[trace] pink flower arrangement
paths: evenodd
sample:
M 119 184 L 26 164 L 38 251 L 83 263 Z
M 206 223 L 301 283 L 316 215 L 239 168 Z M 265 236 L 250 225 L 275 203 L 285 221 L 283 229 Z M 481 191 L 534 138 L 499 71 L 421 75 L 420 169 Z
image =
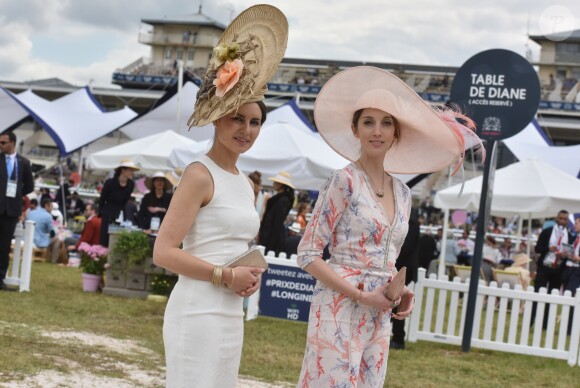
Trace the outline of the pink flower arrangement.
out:
M 235 59 L 232 61 L 225 61 L 221 67 L 217 70 L 216 78 L 213 82 L 214 86 L 216 86 L 216 90 L 215 95 L 218 97 L 223 97 L 229 90 L 233 88 L 238 81 L 242 73 L 244 67 L 243 62 L 239 59 Z
M 84 273 L 97 275 L 101 275 L 108 268 L 107 259 L 109 249 L 100 245 L 90 245 L 84 242 L 79 245 L 78 250 L 81 255 L 81 261 L 80 266 Z

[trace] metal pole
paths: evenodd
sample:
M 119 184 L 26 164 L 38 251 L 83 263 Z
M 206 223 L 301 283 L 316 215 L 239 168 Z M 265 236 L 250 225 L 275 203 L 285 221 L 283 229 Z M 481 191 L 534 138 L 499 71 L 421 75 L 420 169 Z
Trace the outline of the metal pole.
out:
M 496 150 L 496 140 L 488 140 L 488 150 L 491 150 L 491 155 L 485 162 L 482 186 L 477 224 L 477 230 L 469 289 L 465 321 L 462 344 L 462 350 L 469 353 L 472 334 L 476 300 L 480 275 L 482 256 L 483 243 L 486 231 L 487 219 L 491 202 L 490 187 L 493 191 L 493 176 L 495 168 Z M 489 181 L 491 175 L 491 183 Z M 490 197 L 488 202 L 488 196 Z

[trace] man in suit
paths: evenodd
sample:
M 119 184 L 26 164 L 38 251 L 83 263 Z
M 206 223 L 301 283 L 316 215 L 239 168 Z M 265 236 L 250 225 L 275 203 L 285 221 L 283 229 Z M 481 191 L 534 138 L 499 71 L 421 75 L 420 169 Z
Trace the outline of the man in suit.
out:
M 0 290 L 7 289 L 4 281 L 9 264 L 9 257 L 11 242 L 18 220 L 22 213 L 23 202 L 22 197 L 33 191 L 34 187 L 31 165 L 29 161 L 16 153 L 16 137 L 12 131 L 0 134 L 0 244 Z
M 536 244 L 535 251 L 538 255 L 537 266 L 537 270 L 534 283 L 535 292 L 537 292 L 543 287 L 547 288 L 549 294 L 554 289 L 559 290 L 562 284 L 562 279 L 565 266 L 566 256 L 564 252 L 564 244 L 568 244 L 573 241 L 567 228 L 569 213 L 565 210 L 561 210 L 556 217 L 556 224 L 550 227 L 543 229 L 539 236 Z M 537 303 L 533 303 L 531 324 L 533 325 L 536 313 Z M 548 321 L 548 312 L 545 311 L 543 319 L 543 327 L 546 328 Z
M 418 242 L 420 234 L 420 226 L 418 222 L 415 210 L 413 210 L 409 221 L 409 228 L 398 257 L 395 264 L 398 271 L 403 267 L 407 267 L 406 272 L 406 279 L 405 284 L 408 285 L 409 283 L 417 281 L 417 275 L 419 264 L 419 257 Z M 405 349 L 405 337 L 406 335 L 404 330 L 405 320 L 398 320 L 392 319 L 392 338 L 390 342 L 390 349 Z

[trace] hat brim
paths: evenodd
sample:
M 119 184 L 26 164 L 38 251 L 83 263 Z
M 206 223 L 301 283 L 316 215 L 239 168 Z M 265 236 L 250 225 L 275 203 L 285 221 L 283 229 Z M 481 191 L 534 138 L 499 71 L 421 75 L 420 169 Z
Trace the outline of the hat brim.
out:
M 256 46 L 241 59 L 244 64 L 244 70 L 237 84 L 221 98 L 215 96 L 215 87 L 209 90 L 206 95 L 198 95 L 194 113 L 190 119 L 191 125 L 198 127 L 206 125 L 234 111 L 245 104 L 262 100 L 268 82 L 276 71 L 284 55 L 286 49 L 288 36 L 288 23 L 286 17 L 278 8 L 269 5 L 261 4 L 247 9 L 235 18 L 226 29 L 217 44 L 229 44 L 242 42 L 252 37 L 252 41 Z M 215 58 L 215 53 L 212 54 L 207 72 L 217 70 L 212 68 Z M 253 84 L 244 81 L 245 77 L 251 77 Z
M 293 189 L 297 188 L 293 185 L 293 183 L 287 180 L 283 180 L 276 177 L 267 178 L 274 182 L 276 182 L 287 186 Z
M 115 170 L 120 170 L 118 169 L 125 168 L 130 169 L 134 171 L 139 171 L 140 169 L 139 167 L 133 166 L 121 165 L 117 167 L 116 166 Z
M 354 135 L 351 128 L 353 115 L 357 110 L 367 108 L 376 108 L 388 113 L 395 117 L 399 126 L 399 137 L 385 155 L 384 164 L 385 170 L 391 173 L 414 174 L 438 171 L 452 164 L 460 155 L 462 150 L 461 141 L 457 135 L 418 94 L 396 76 L 385 70 L 369 66 L 359 66 L 344 70 L 331 78 L 323 87 L 317 97 L 314 108 L 314 116 L 318 131 L 329 146 L 342 156 L 351 161 L 357 160 L 360 156 L 360 142 Z
M 172 183 L 164 176 L 162 177 L 157 177 L 153 178 L 149 177 L 145 178 L 144 184 L 146 188 L 150 191 L 154 191 L 153 184 L 153 179 L 163 179 L 164 181 L 164 191 L 168 191 L 172 189 L 173 187 Z

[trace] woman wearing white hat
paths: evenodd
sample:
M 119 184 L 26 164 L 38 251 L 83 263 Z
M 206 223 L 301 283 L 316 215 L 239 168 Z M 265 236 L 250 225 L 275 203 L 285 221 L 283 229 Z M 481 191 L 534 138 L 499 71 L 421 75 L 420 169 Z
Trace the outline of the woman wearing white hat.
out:
M 146 178 L 145 185 L 150 191 L 146 194 L 145 194 L 141 202 L 138 217 L 138 221 L 140 229 L 156 231 L 159 229 L 160 225 L 164 218 L 171 201 L 171 195 L 169 192 L 173 187 L 170 181 L 168 180 L 163 172 L 158 171 L 150 177 Z
M 102 220 L 100 234 L 100 245 L 108 247 L 109 239 L 108 227 L 110 223 L 116 219 L 123 210 L 130 198 L 135 186 L 134 181 L 132 180 L 134 172 L 140 169 L 132 160 L 123 160 L 115 169 L 114 176 L 105 182 L 99 198 L 99 215 Z
M 165 312 L 163 330 L 166 360 L 166 387 L 217 387 L 232 388 L 236 387 L 243 342 L 243 297 L 258 291 L 262 268 L 242 266 L 231 269 L 226 263 L 248 250 L 248 244 L 257 235 L 259 220 L 254 205 L 254 195 L 251 182 L 236 166 L 240 154 L 249 150 L 255 141 L 266 118 L 266 108 L 263 100 L 267 82 L 276 70 L 284 54 L 287 40 L 287 22 L 285 16 L 276 8 L 266 5 L 257 5 L 241 13 L 227 28 L 214 51 L 198 94 L 194 113 L 190 121 L 195 127 L 213 123 L 215 130 L 214 140 L 210 150 L 184 170 L 156 240 L 153 257 L 155 264 L 179 274 L 179 279 L 170 296 Z
M 421 173 L 437 171 L 452 164 L 458 169 L 463 160 L 465 139 L 458 131 L 470 131 L 461 126 L 450 116 L 443 119 L 401 80 L 383 69 L 362 66 L 343 70 L 326 83 L 317 97 L 314 112 L 317 127 L 324 140 L 337 152 L 353 163 L 335 172 L 322 189 L 298 250 L 298 264 L 318 280 L 311 305 L 306 349 L 299 384 L 319 387 L 344 386 L 382 387 L 385 379 L 391 327 L 390 318 L 403 319 L 411 313 L 414 306 L 414 293 L 406 288 L 399 300 L 390 300 L 383 294 L 396 273 L 395 262 L 407 232 L 411 206 L 410 188 L 389 173 Z M 331 257 L 328 263 L 322 260 L 323 249 L 328 243 Z M 398 314 L 392 314 L 391 309 L 398 305 Z
M 264 246 L 266 252 L 270 251 L 274 251 L 277 255 L 285 249 L 285 242 L 287 232 L 285 226 L 286 219 L 293 206 L 295 198 L 294 191 L 295 188 L 291 180 L 291 175 L 287 172 L 283 171 L 278 173 L 275 177 L 268 178 L 275 183 L 273 185 L 276 194 L 268 199 L 260 227 L 259 234 L 258 243 Z

